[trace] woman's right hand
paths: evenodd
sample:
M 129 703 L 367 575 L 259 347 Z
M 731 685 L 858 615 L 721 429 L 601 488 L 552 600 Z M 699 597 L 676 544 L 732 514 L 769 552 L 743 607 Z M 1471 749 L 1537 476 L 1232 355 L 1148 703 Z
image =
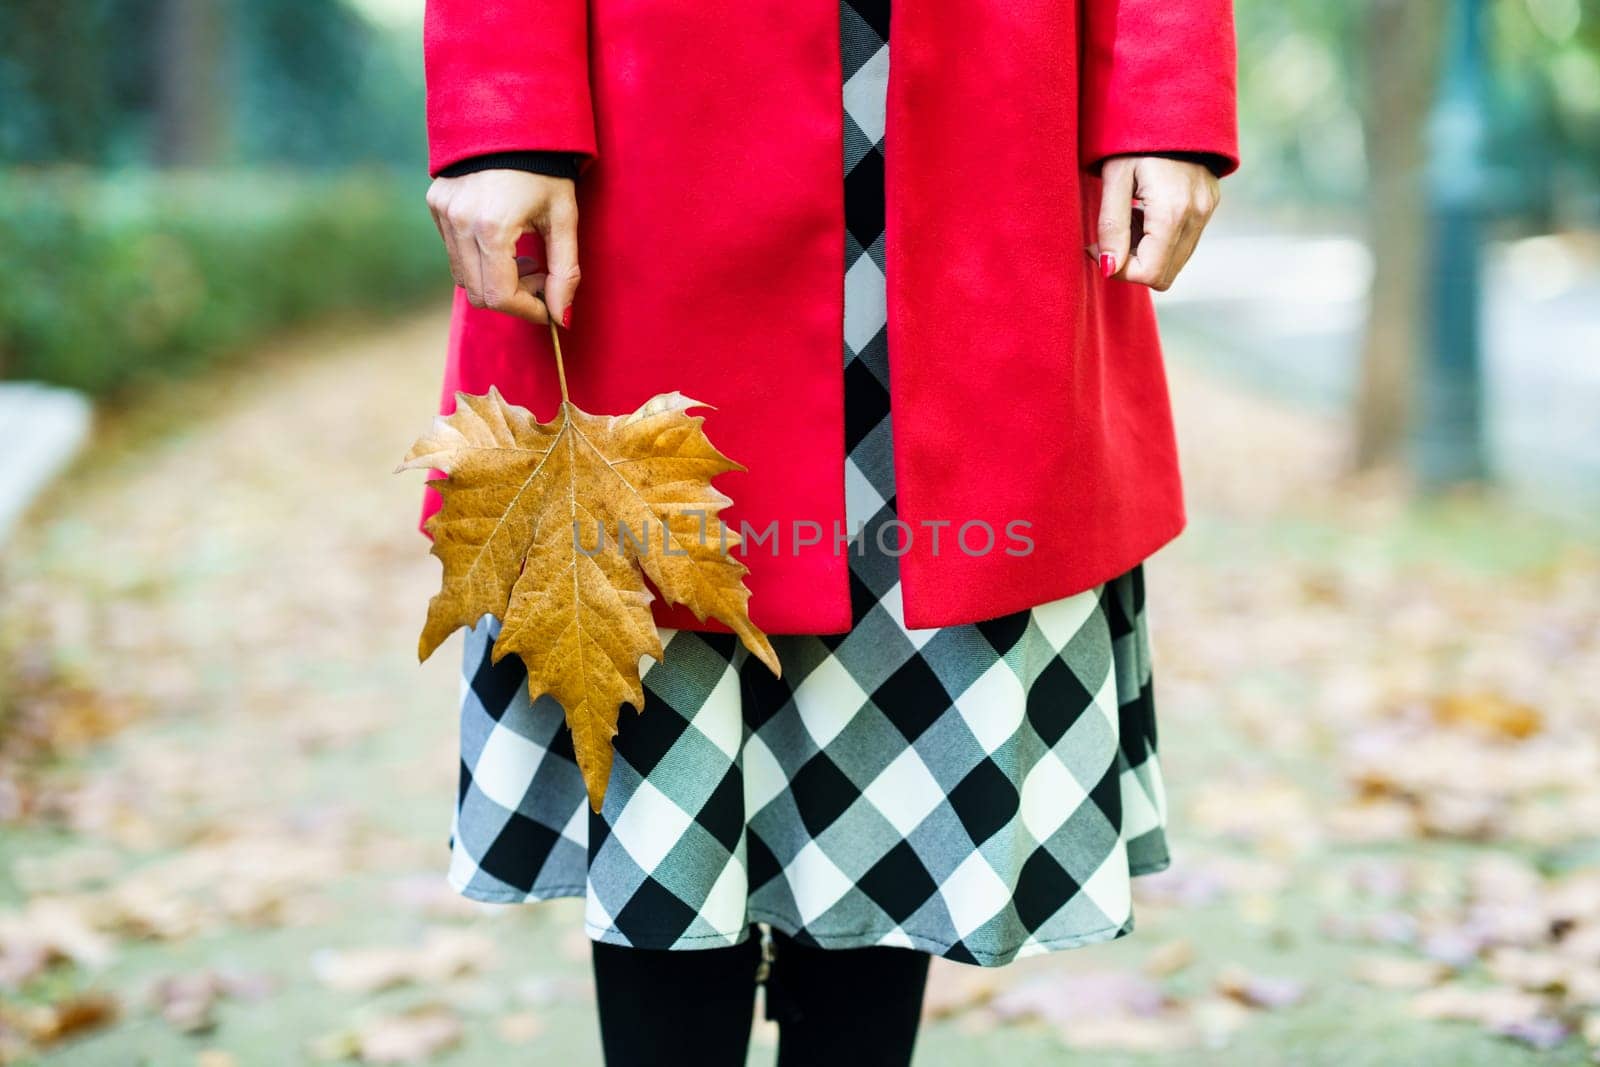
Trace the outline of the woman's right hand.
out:
M 508 169 L 489 169 L 449 178 L 435 178 L 426 200 L 446 246 L 455 283 L 464 289 L 472 306 L 492 309 L 534 322 L 548 323 L 552 316 L 565 327 L 571 326 L 572 305 L 579 282 L 575 183 L 570 179 Z M 529 231 L 542 234 L 546 267 L 516 255 L 517 240 Z

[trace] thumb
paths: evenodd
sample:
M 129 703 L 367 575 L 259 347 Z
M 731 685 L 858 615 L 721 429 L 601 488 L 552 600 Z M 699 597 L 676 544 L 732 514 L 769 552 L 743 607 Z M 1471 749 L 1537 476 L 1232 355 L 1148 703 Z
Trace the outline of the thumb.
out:
M 1128 261 L 1131 241 L 1132 201 L 1135 183 L 1135 159 L 1119 156 L 1106 161 L 1102 169 L 1102 195 L 1097 229 L 1100 271 L 1103 277 L 1111 277 L 1123 269 Z
M 545 286 L 545 303 L 549 308 L 552 319 L 565 327 L 571 327 L 571 311 L 580 278 L 578 258 L 577 212 L 575 207 L 569 204 L 555 209 L 550 218 L 549 227 L 545 234 L 545 247 L 547 270 Z

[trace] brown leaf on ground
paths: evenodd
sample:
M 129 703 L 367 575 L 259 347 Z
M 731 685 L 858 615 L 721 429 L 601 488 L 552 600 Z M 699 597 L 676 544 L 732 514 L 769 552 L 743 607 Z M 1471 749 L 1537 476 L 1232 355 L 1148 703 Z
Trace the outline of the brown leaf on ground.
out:
M 1076 1025 L 1082 1021 L 1114 1016 L 1156 1017 L 1170 1008 L 1170 1000 L 1157 982 L 1136 972 L 1102 970 L 1081 972 L 1059 971 L 1045 974 L 1010 987 L 997 994 L 989 1004 L 989 1010 L 1002 1021 L 1035 1018 L 1062 1026 Z
M 923 1006 L 923 1017 L 927 1019 L 946 1018 L 987 1003 L 1002 986 L 1001 977 L 991 968 L 980 968 L 935 957 L 931 963 Z
M 1185 938 L 1179 938 L 1162 943 L 1155 947 L 1146 959 L 1144 965 L 1145 972 L 1156 977 L 1167 977 L 1186 969 L 1194 962 L 1196 953 L 1193 942 Z
M 463 1026 L 459 1015 L 449 1006 L 431 1004 L 420 1006 L 402 1013 L 382 1017 L 362 1026 L 358 1032 L 358 1056 L 365 1063 L 411 1063 L 424 1061 L 460 1043 L 463 1035 Z
M 1563 993 L 1572 983 L 1573 972 L 1579 967 L 1574 961 L 1550 951 L 1519 948 L 1506 946 L 1494 948 L 1487 953 L 1484 960 L 1488 972 L 1500 982 L 1533 992 Z
M 215 1025 L 214 1008 L 224 997 L 232 997 L 248 1001 L 260 1000 L 277 986 L 272 977 L 263 974 L 207 970 L 166 976 L 151 983 L 146 998 L 166 1021 L 178 1030 L 188 1033 L 208 1032 Z
M 483 934 L 465 930 L 437 929 L 428 932 L 420 944 L 412 946 L 394 946 L 341 950 L 325 950 L 314 955 L 311 966 L 318 979 L 331 988 L 349 992 L 368 993 L 409 983 L 423 984 L 446 980 L 481 968 L 493 959 L 495 952 L 494 940 Z
M 1432 711 L 1437 721 L 1447 726 L 1466 726 L 1479 729 L 1491 735 L 1523 740 L 1539 732 L 1545 723 L 1539 709 L 1492 692 L 1442 694 L 1433 701 Z
M 1334 839 L 1347 844 L 1380 844 L 1414 840 L 1419 835 L 1421 826 L 1414 806 L 1405 802 L 1363 798 L 1336 808 L 1327 817 L 1328 830 Z
M 1490 1027 L 1527 1023 L 1545 1016 L 1550 1011 L 1550 1001 L 1543 996 L 1508 987 L 1469 987 L 1457 985 L 1445 985 L 1418 994 L 1408 1003 L 1411 1014 L 1426 1019 L 1475 1022 Z
M 7 1028 L 18 1031 L 35 1045 L 46 1046 L 107 1025 L 116 1020 L 120 1012 L 118 1001 L 108 993 L 86 992 L 47 1004 L 0 1004 L 0 1022 Z
M 177 1030 L 189 1033 L 197 1033 L 209 1030 L 215 1025 L 213 1010 L 219 998 L 220 989 L 213 975 L 203 972 L 196 974 L 169 976 L 153 984 L 149 998 L 164 1019 Z
M 37 897 L 21 910 L 0 916 L 0 987 L 17 988 L 56 961 L 69 961 L 85 967 L 95 968 L 105 965 L 114 955 L 114 942 L 93 926 L 87 909 L 81 907 L 76 897 Z
M 1448 978 L 1451 972 L 1448 967 L 1437 961 L 1412 957 L 1384 955 L 1363 957 L 1357 960 L 1353 968 L 1353 975 L 1363 983 L 1385 989 L 1398 990 L 1418 990 L 1436 985 Z
M 1216 976 L 1214 984 L 1218 992 L 1252 1008 L 1274 1009 L 1297 1005 L 1306 998 L 1310 989 L 1306 983 L 1297 979 L 1260 975 L 1238 967 L 1227 967 Z
M 1099 1018 L 1083 1018 L 1057 1029 L 1060 1039 L 1067 1047 L 1080 1050 L 1141 1052 L 1146 1053 L 1174 1052 L 1195 1047 L 1200 1043 L 1201 1033 L 1190 1019 L 1175 1015 L 1154 1017 L 1118 1016 Z

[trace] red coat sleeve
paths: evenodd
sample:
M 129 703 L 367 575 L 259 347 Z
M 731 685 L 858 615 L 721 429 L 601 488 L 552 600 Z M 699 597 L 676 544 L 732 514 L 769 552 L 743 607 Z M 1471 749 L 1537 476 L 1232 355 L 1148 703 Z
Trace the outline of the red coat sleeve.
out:
M 1095 173 L 1107 156 L 1178 151 L 1212 154 L 1224 161 L 1223 175 L 1238 168 L 1236 100 L 1236 45 L 1231 0 L 1084 0 L 1080 114 L 1080 160 Z
M 492 153 L 534 150 L 557 150 L 578 153 L 585 168 L 597 152 L 588 65 L 587 0 L 427 0 L 424 24 L 424 47 L 430 175 L 466 158 Z

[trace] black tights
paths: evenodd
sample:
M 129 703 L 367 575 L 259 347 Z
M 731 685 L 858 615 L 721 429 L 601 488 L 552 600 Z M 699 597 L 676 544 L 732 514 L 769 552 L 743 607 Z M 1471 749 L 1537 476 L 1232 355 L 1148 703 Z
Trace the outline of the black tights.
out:
M 591 951 L 606 1067 L 743 1067 L 748 1052 L 762 952 L 760 928 L 752 926 L 749 937 L 738 945 L 708 949 L 644 949 L 594 942 Z M 902 1067 L 911 1063 L 930 959 L 926 953 L 902 948 L 823 949 L 800 944 L 780 931 L 771 930 L 771 962 L 766 978 L 766 1017 L 779 1023 L 778 1067 Z

